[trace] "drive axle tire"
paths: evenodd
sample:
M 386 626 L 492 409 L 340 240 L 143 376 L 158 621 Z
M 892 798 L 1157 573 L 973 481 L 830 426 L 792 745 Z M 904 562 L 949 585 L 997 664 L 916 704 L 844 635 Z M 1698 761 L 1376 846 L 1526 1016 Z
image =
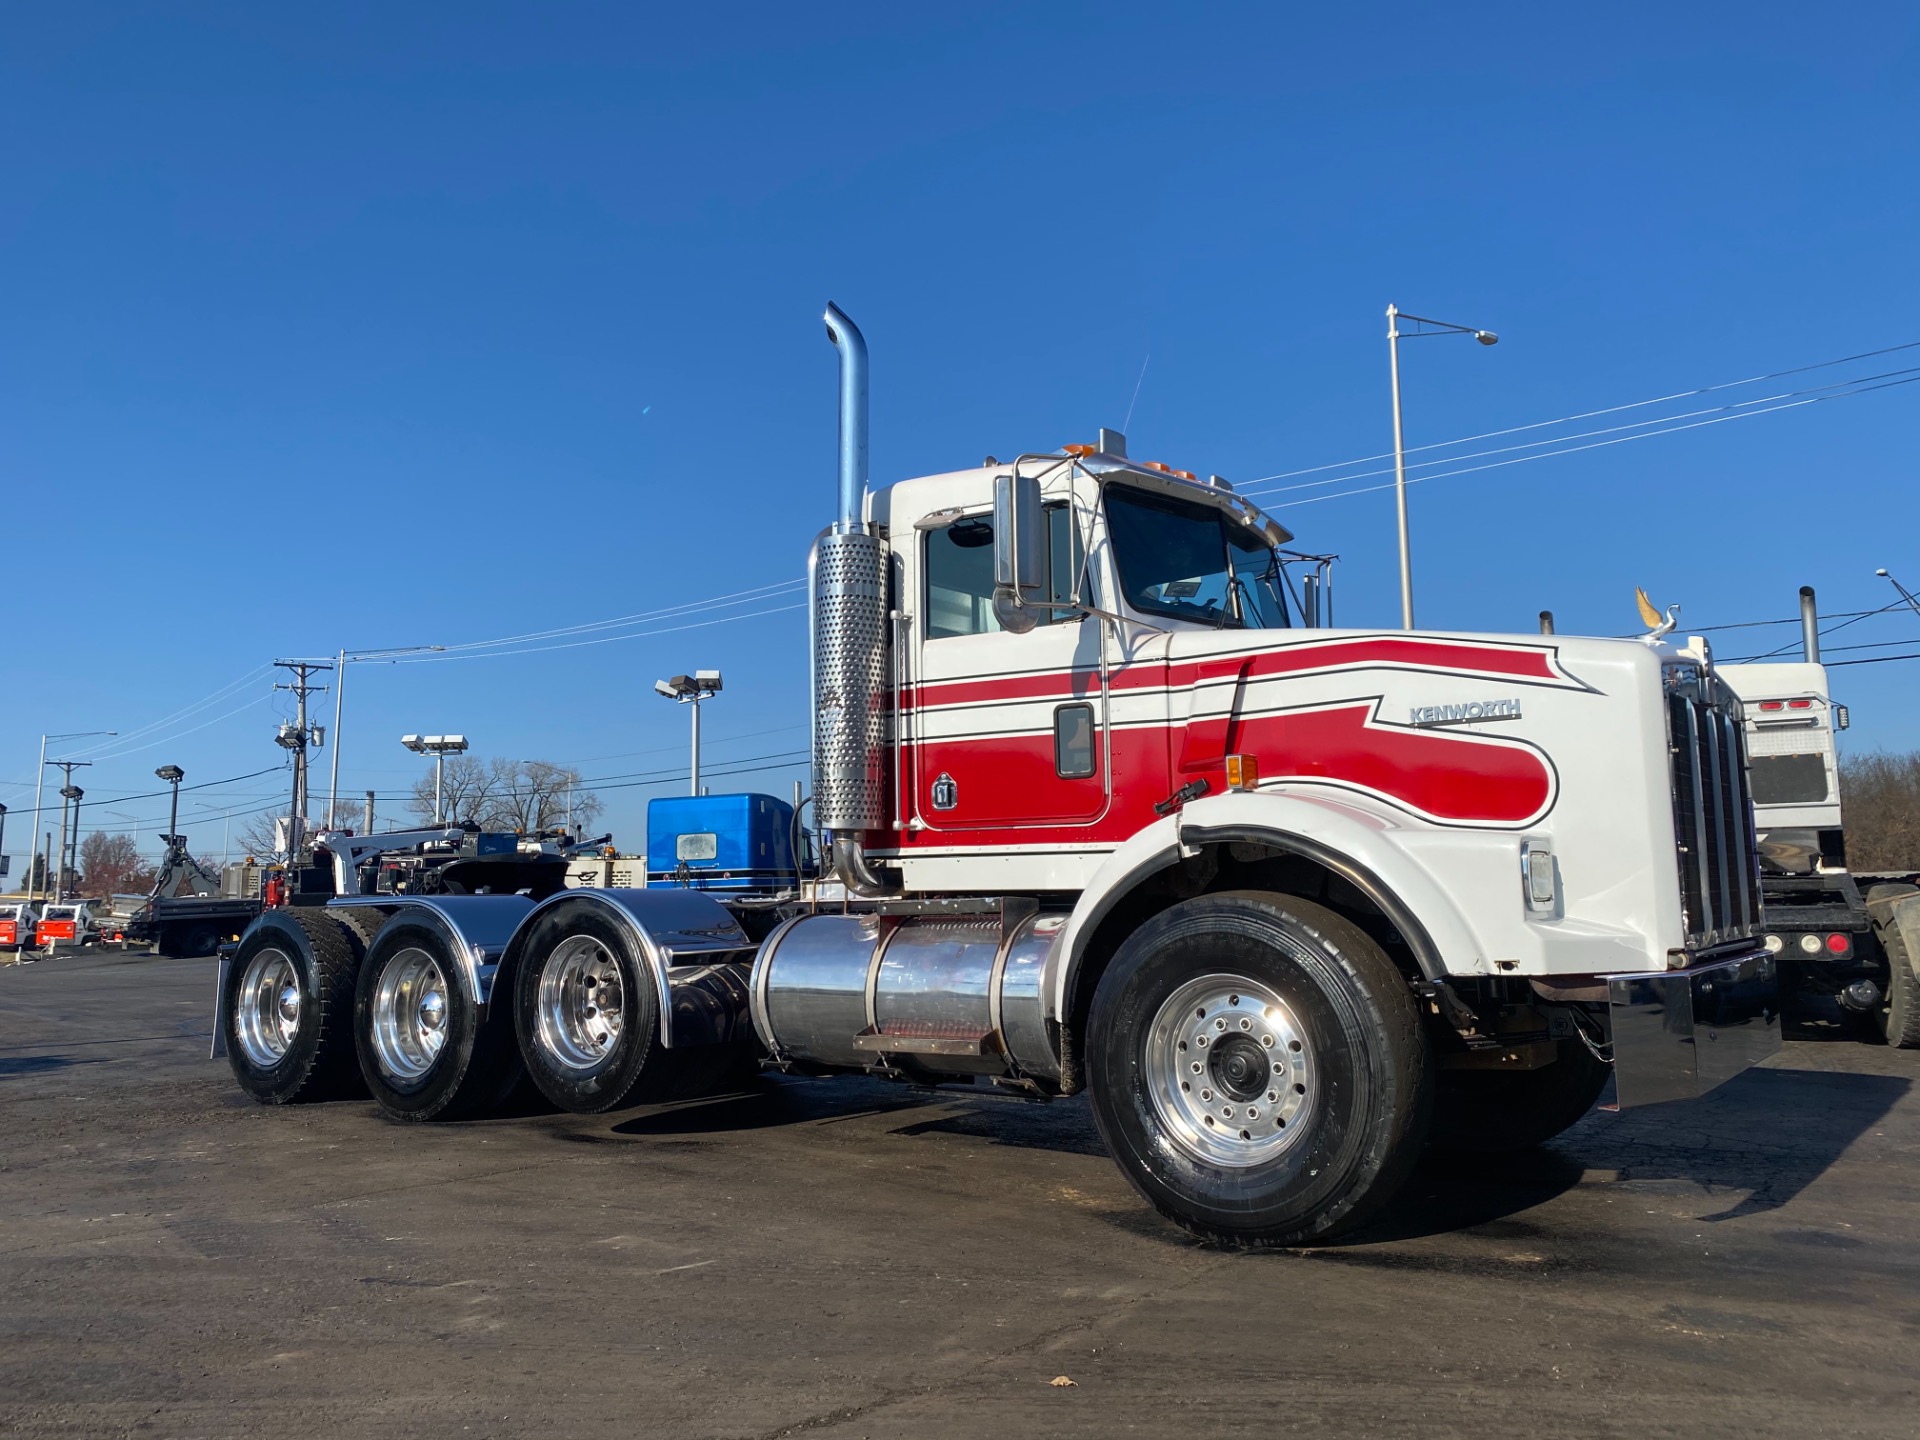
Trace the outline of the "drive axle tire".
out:
M 358 935 L 321 909 L 271 911 L 247 932 L 226 972 L 219 1008 L 230 1066 L 242 1089 L 258 1101 L 273 1104 L 329 1099 L 359 1091 L 352 1027 L 354 988 L 365 951 Z
M 1916 978 L 1911 958 L 1896 925 L 1889 924 L 1881 928 L 1880 937 L 1889 965 L 1889 980 L 1885 998 L 1873 1017 L 1881 1037 L 1891 1048 L 1908 1049 L 1920 1048 L 1920 978 Z
M 1146 921 L 1121 947 L 1096 988 L 1089 1023 L 1088 1060 L 1093 1110 L 1101 1135 L 1128 1178 L 1160 1213 L 1197 1236 L 1243 1246 L 1280 1246 L 1315 1242 L 1367 1223 L 1397 1190 L 1420 1154 L 1432 1105 L 1428 1046 L 1409 984 L 1377 944 L 1351 923 L 1318 905 L 1278 893 L 1228 892 L 1187 900 Z
M 586 907 L 563 906 L 543 913 L 531 926 L 514 978 L 513 1010 L 520 1052 L 530 1078 L 548 1101 L 572 1113 L 601 1113 L 624 1105 L 676 1098 L 711 1089 L 739 1058 L 740 1047 L 731 1044 L 669 1049 L 661 1044 L 658 989 L 651 965 L 611 917 Z
M 1442 1070 L 1437 1073 L 1435 1111 L 1429 1146 L 1438 1152 L 1468 1155 L 1516 1154 L 1546 1143 L 1582 1119 L 1596 1102 L 1611 1073 L 1611 1068 L 1594 1056 L 1580 1040 L 1558 1041 L 1556 1059 L 1532 1071 Z
M 468 991 L 448 938 L 436 927 L 402 916 L 385 925 L 368 949 L 356 991 L 353 1031 L 362 1074 L 375 1100 L 393 1118 L 408 1120 L 467 1118 L 491 1108 L 512 1088 L 519 1074 L 510 1028 L 498 1015 L 483 1016 Z

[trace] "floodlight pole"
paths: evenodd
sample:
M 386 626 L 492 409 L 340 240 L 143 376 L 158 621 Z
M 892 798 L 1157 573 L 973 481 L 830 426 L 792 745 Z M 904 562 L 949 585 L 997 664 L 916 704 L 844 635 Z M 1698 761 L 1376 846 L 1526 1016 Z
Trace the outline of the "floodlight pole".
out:
M 1395 484 L 1399 549 L 1402 629 L 1413 630 L 1414 618 L 1410 550 L 1410 532 L 1406 486 L 1399 358 L 1399 343 L 1403 336 L 1398 324 L 1403 318 L 1420 328 L 1407 332 L 1405 339 L 1434 334 L 1468 334 L 1484 345 L 1497 344 L 1498 336 L 1492 332 L 1406 314 L 1390 303 L 1387 310 L 1394 440 Z

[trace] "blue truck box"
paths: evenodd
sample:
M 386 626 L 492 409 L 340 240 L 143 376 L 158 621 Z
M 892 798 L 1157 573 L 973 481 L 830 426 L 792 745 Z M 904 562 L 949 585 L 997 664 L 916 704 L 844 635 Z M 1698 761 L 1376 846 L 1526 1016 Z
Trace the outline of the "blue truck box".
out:
M 763 794 L 737 793 L 720 795 L 664 797 L 649 800 L 647 823 L 647 883 L 650 888 L 678 886 L 717 890 L 766 891 L 795 886 L 793 806 L 779 799 Z

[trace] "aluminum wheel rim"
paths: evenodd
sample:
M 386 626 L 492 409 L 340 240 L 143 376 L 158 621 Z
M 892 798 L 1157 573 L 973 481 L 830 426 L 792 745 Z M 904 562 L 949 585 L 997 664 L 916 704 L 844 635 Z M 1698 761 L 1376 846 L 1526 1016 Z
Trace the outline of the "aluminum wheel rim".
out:
M 619 965 L 608 949 L 593 937 L 578 934 L 561 942 L 552 952 L 541 974 L 538 997 L 539 1036 L 543 1047 L 558 1064 L 575 1071 L 590 1071 L 605 1063 L 621 1039 L 624 1018 L 625 992 Z
M 302 999 L 297 970 L 291 957 L 278 948 L 266 947 L 255 953 L 243 973 L 234 1005 L 236 1037 L 240 1050 L 254 1066 L 270 1070 L 284 1058 L 299 1030 Z
M 381 1066 L 389 1075 L 404 1081 L 415 1081 L 431 1070 L 443 1048 L 447 1035 L 448 989 L 445 975 L 436 958 L 425 950 L 411 947 L 397 951 L 382 969 L 372 1002 L 371 1038 Z
M 1244 1168 L 1271 1161 L 1299 1141 L 1317 1101 L 1314 1055 L 1305 1029 L 1293 1007 L 1269 986 L 1241 975 L 1211 974 L 1183 983 L 1161 1006 L 1148 1029 L 1141 1068 L 1155 1113 L 1172 1141 L 1195 1158 L 1223 1167 Z

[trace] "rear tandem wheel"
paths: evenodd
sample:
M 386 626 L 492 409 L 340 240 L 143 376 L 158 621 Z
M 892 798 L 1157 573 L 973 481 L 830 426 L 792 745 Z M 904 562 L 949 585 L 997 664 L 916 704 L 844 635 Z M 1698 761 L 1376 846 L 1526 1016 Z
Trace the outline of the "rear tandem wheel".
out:
M 269 912 L 248 931 L 225 975 L 219 1010 L 230 1066 L 243 1090 L 261 1103 L 278 1104 L 335 1098 L 358 1089 L 351 1024 L 354 987 L 365 950 L 359 936 L 321 909 L 288 909 Z

